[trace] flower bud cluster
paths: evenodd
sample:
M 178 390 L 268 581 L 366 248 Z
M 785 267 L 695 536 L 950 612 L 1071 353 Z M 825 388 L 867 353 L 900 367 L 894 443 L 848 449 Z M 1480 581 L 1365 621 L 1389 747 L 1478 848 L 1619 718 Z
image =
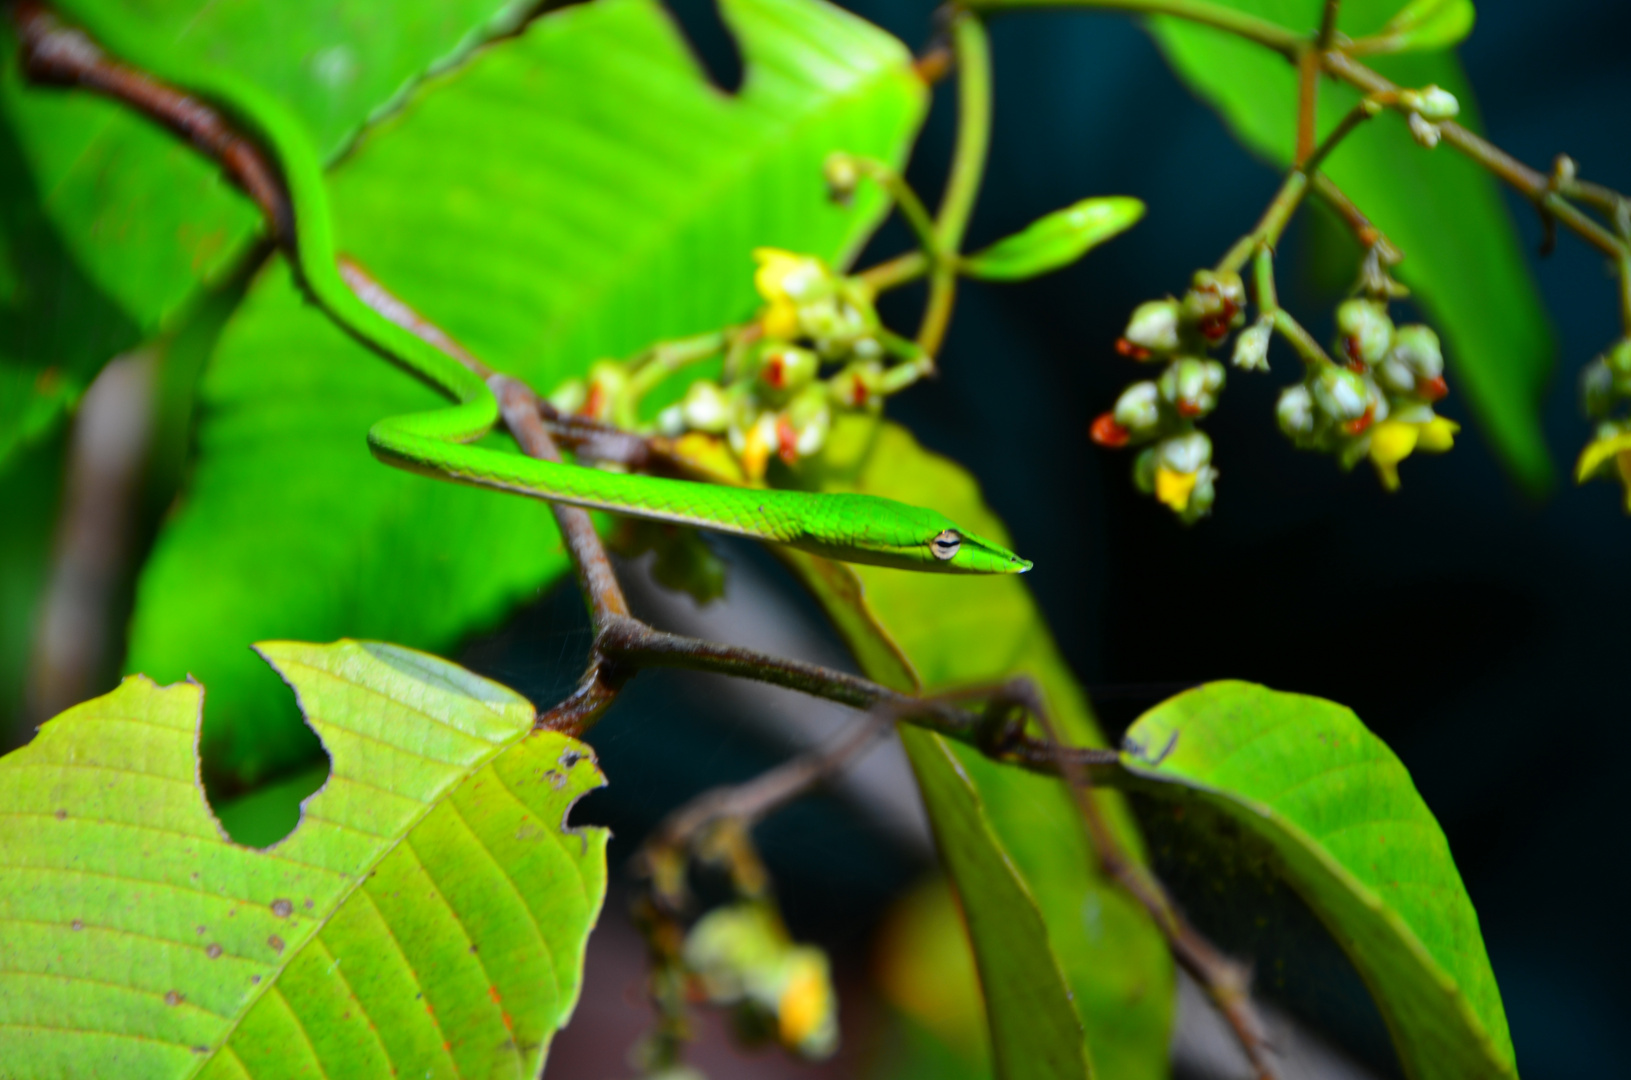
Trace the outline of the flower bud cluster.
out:
M 817 947 L 794 944 L 776 912 L 764 901 L 744 900 L 714 910 L 698 921 L 684 940 L 682 959 L 701 996 L 714 1005 L 731 1009 L 738 1033 L 748 1043 L 774 1038 L 791 1051 L 813 1060 L 832 1055 L 838 1043 L 837 1011 L 827 956 Z
M 1144 446 L 1134 461 L 1134 485 L 1173 510 L 1187 524 L 1209 514 L 1215 499 L 1211 441 L 1194 423 L 1214 411 L 1225 382 L 1225 367 L 1208 355 L 1244 322 L 1245 288 L 1238 274 L 1197 271 L 1185 296 L 1147 302 L 1134 310 L 1116 351 L 1139 362 L 1165 365 L 1156 377 L 1127 386 L 1112 410 L 1097 417 L 1090 432 L 1095 442 L 1107 447 Z M 1240 337 L 1252 341 L 1235 349 L 1236 366 L 1254 367 L 1266 363 L 1267 328 L 1253 327 Z
M 1584 449 L 1577 468 L 1577 479 L 1616 478 L 1625 489 L 1627 512 L 1631 514 L 1631 414 L 1625 407 L 1631 404 L 1631 336 L 1617 342 L 1583 369 L 1581 377 L 1582 403 L 1587 414 L 1596 424 L 1593 441 Z
M 879 411 L 883 398 L 907 386 L 933 369 L 930 358 L 915 354 L 880 326 L 871 288 L 858 278 L 842 276 L 817 257 L 768 248 L 756 250 L 755 286 L 765 304 L 753 325 L 737 335 L 726 355 L 723 377 L 692 382 L 681 400 L 659 412 L 654 429 L 670 438 L 694 433 L 726 444 L 747 480 L 762 480 L 772 458 L 791 466 L 822 452 L 837 413 Z M 551 397 L 557 408 L 632 427 L 637 361 L 627 365 L 603 360 L 593 366 L 585 383 L 569 383 Z
M 1395 326 L 1383 301 L 1359 297 L 1342 303 L 1337 312 L 1337 339 L 1334 350 L 1343 366 L 1312 364 L 1303 382 L 1284 389 L 1276 406 L 1279 426 L 1298 448 L 1334 455 L 1346 470 L 1368 455 L 1388 491 L 1399 487 L 1397 464 L 1415 451 L 1442 452 L 1450 448 L 1458 425 L 1433 413 L 1432 404 L 1446 395 L 1441 345 L 1435 332 L 1424 325 Z

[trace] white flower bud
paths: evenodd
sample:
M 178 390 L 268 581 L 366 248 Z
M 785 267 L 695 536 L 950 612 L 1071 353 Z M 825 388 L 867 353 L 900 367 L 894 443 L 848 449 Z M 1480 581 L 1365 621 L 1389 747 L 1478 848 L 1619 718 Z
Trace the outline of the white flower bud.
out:
M 685 433 L 688 429 L 683 407 L 679 404 L 675 404 L 662 409 L 658 414 L 655 421 L 658 432 L 664 436 L 675 437 Z
M 1224 367 L 1216 362 L 1185 357 L 1172 362 L 1157 383 L 1162 397 L 1184 418 L 1193 418 L 1204 415 L 1216 407 L 1218 392 L 1224 381 Z
M 1176 300 L 1166 300 L 1146 302 L 1135 309 L 1124 333 L 1124 338 L 1133 345 L 1158 355 L 1170 354 L 1178 348 L 1178 324 L 1179 306 Z
M 1424 118 L 1421 113 L 1411 112 L 1408 117 L 1408 125 L 1412 135 L 1421 146 L 1427 149 L 1434 149 L 1440 140 L 1441 132 L 1437 125 Z
M 1352 299 L 1344 302 L 1337 310 L 1338 350 L 1349 359 L 1369 365 L 1379 363 L 1386 355 L 1393 342 L 1394 326 L 1383 302 L 1366 299 Z
M 1146 433 L 1154 429 L 1160 422 L 1159 394 L 1156 384 L 1150 381 L 1141 381 L 1131 385 L 1121 394 L 1116 403 L 1113 412 L 1114 421 L 1133 434 Z
M 1615 405 L 1614 376 L 1603 357 L 1599 357 L 1583 369 L 1581 376 L 1581 387 L 1584 411 L 1591 417 L 1601 417 L 1607 415 Z
M 707 380 L 701 380 L 692 383 L 679 407 L 682 413 L 684 424 L 691 430 L 715 434 L 725 431 L 730 422 L 730 407 L 724 392 L 717 384 Z
M 1363 379 L 1355 373 L 1344 369 L 1326 367 L 1315 379 L 1312 387 L 1313 399 L 1319 410 L 1332 420 L 1340 423 L 1360 419 L 1373 404 L 1372 397 Z
M 833 153 L 827 159 L 824 166 L 824 175 L 828 188 L 830 198 L 835 202 L 847 205 L 859 182 L 859 171 L 854 159 L 850 155 L 842 153 Z
M 1210 462 L 1212 453 L 1211 441 L 1204 432 L 1194 431 L 1185 434 L 1173 436 L 1163 440 L 1156 446 L 1156 464 L 1173 472 L 1183 474 L 1196 474 Z
M 1185 525 L 1193 524 L 1200 519 L 1209 515 L 1216 501 L 1215 482 L 1219 474 L 1215 468 L 1207 466 L 1199 470 L 1195 485 L 1190 494 L 1186 507 L 1178 516 Z
M 1280 396 L 1276 408 L 1277 421 L 1283 432 L 1294 439 L 1305 437 L 1313 433 L 1315 426 L 1314 401 L 1308 388 L 1301 383 L 1285 388 Z
M 1436 123 L 1452 120 L 1459 114 L 1459 102 L 1453 94 L 1436 85 L 1430 85 L 1418 91 L 1407 91 L 1400 98 L 1413 112 L 1418 114 L 1428 121 Z
M 1267 371 L 1269 367 L 1267 356 L 1272 332 L 1272 322 L 1265 319 L 1246 329 L 1237 336 L 1232 358 L 1233 365 L 1239 369 L 1251 371 Z
M 1415 375 L 1425 379 L 1437 378 L 1443 374 L 1443 353 L 1438 335 L 1429 327 L 1418 323 L 1399 328 L 1395 336 L 1394 346 L 1390 358 L 1404 365 Z

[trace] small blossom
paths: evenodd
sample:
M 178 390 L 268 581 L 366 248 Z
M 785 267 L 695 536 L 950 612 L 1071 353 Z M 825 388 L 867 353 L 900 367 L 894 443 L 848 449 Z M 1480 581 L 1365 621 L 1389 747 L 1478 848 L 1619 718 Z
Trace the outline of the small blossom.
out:
M 1113 422 L 1129 434 L 1143 434 L 1154 430 L 1160 422 L 1160 395 L 1155 382 L 1142 381 L 1130 385 L 1119 397 L 1111 415 Z M 1095 436 L 1095 441 L 1104 442 Z
M 1232 357 L 1232 364 L 1239 369 L 1250 371 L 1269 371 L 1268 354 L 1273 323 L 1267 319 L 1263 319 L 1238 335 Z
M 1337 310 L 1338 349 L 1350 362 L 1368 366 L 1380 363 L 1393 345 L 1394 325 L 1387 313 L 1386 305 L 1379 301 L 1364 299 L 1354 299 L 1344 302 Z
M 1631 515 L 1631 431 L 1623 431 L 1618 424 L 1608 423 L 1601 426 L 1597 438 L 1586 447 L 1577 463 L 1576 478 L 1578 484 L 1597 477 L 1617 479 L 1624 491 L 1626 512 Z
M 1170 355 L 1178 348 L 1179 303 L 1175 300 L 1167 299 L 1143 303 L 1135 309 L 1121 339 L 1117 344 L 1118 351 L 1135 359 L 1142 360 Z
M 1395 491 L 1401 485 L 1396 466 L 1414 452 L 1441 453 L 1452 448 L 1454 435 L 1459 431 L 1459 425 L 1448 419 L 1432 415 L 1429 410 L 1427 419 L 1416 421 L 1401 419 L 1388 419 L 1374 425 L 1370 433 L 1368 455 L 1387 491 Z

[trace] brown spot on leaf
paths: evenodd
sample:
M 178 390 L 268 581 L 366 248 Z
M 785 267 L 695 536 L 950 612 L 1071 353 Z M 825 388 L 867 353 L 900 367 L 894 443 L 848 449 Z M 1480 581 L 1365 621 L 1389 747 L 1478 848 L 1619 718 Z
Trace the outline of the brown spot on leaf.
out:
M 284 898 L 280 898 L 273 901 L 271 905 L 271 910 L 275 917 L 284 918 L 289 916 L 293 909 L 293 903 L 288 899 Z
M 282 938 L 275 934 L 268 937 L 267 943 L 275 952 L 280 953 L 283 951 L 285 944 Z
M 255 974 L 251 976 L 252 983 L 257 984 L 261 981 L 261 977 L 259 974 Z
M 203 925 L 197 925 L 195 929 L 198 935 L 202 935 L 207 931 L 207 927 Z
M 314 902 L 312 898 L 306 898 L 303 903 L 304 907 L 309 910 L 314 907 Z
M 63 809 L 56 810 L 54 815 L 57 820 L 65 820 L 68 815 L 67 811 Z
M 72 930 L 77 931 L 83 931 L 85 923 L 80 919 L 74 919 L 70 925 Z
M 221 946 L 217 943 L 211 943 L 206 950 L 206 955 L 211 959 L 219 958 L 222 954 L 223 950 Z
M 184 999 L 184 995 L 175 990 L 170 990 L 165 995 L 164 999 L 167 1006 L 175 1007 L 182 1003 Z

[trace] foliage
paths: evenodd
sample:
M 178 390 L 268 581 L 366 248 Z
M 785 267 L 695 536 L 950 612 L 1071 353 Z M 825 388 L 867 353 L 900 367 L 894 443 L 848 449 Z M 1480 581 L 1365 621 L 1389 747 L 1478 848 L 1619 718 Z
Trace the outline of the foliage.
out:
M 1229 852 L 1285 880 L 1321 919 L 1374 996 L 1409 1076 L 1517 1076 L 1505 1015 L 1474 912 L 1442 832 L 1395 755 L 1342 706 L 1241 683 L 1212 683 L 1150 709 L 1114 752 L 1021 578 L 904 572 L 879 565 L 864 533 L 777 551 L 848 644 L 864 678 L 659 634 L 628 615 L 594 531 L 544 505 L 381 468 L 363 437 L 379 419 L 434 408 L 439 395 L 381 361 L 379 341 L 343 331 L 278 245 L 310 254 L 310 222 L 268 223 L 212 162 L 117 101 L 42 87 L 37 4 L 12 8 L 0 85 L 0 469 L 30 527 L 4 537 L 7 581 L 39 577 L 69 410 L 104 362 L 139 344 L 160 359 L 165 394 L 152 474 L 181 487 L 136 584 L 124 684 L 57 717 L 0 766 L 0 912 L 0 1055 L 24 1075 L 533 1075 L 574 1004 L 606 885 L 605 830 L 566 828 L 567 812 L 601 777 L 582 735 L 643 666 L 692 666 L 808 690 L 898 723 L 957 907 L 922 908 L 919 952 L 948 949 L 942 988 L 886 972 L 908 1058 L 960 1076 L 1146 1078 L 1168 1075 L 1177 960 L 1213 995 L 1261 1070 L 1264 1050 L 1240 970 L 1188 925 L 1154 876 L 1123 788 L 1228 824 Z M 1014 283 L 1067 266 L 1144 216 L 1134 197 L 1087 197 L 971 254 L 961 244 L 990 139 L 991 87 L 983 19 L 1031 0 L 968 0 L 924 55 L 822 0 L 720 0 L 745 70 L 738 93 L 715 87 L 656 0 L 598 0 L 549 12 L 501 0 L 357 5 L 72 0 L 62 9 L 95 36 L 141 19 L 187 63 L 214 65 L 291 111 L 325 176 L 339 246 L 398 306 L 467 360 L 503 374 L 579 464 L 934 508 L 933 558 L 1011 541 L 969 473 L 881 416 L 884 399 L 933 374 L 960 278 Z M 1277 338 L 1304 364 L 1277 417 L 1296 446 L 1372 463 L 1390 491 L 1411 452 L 1448 450 L 1456 425 L 1432 411 L 1453 375 L 1515 480 L 1539 492 L 1552 473 L 1537 414 L 1551 340 L 1491 173 L 1598 247 L 1615 243 L 1631 320 L 1629 243 L 1573 206 L 1613 201 L 1560 166 L 1543 190 L 1476 140 L 1471 92 L 1451 51 L 1475 22 L 1469 0 L 1078 2 L 1139 12 L 1175 68 L 1285 180 L 1260 222 L 1181 292 L 1137 308 L 1118 349 L 1164 370 L 1131 386 L 1091 430 L 1103 446 L 1140 446 L 1134 482 L 1192 525 L 1216 500 L 1211 440 L 1196 424 L 1219 405 L 1228 339 L 1237 370 L 1264 371 Z M 827 957 L 789 932 L 749 833 L 757 819 L 845 764 L 837 751 L 680 810 L 637 861 L 657 1027 L 634 1059 L 651 1076 L 679 1077 L 690 1001 L 732 1008 L 741 1033 L 820 1057 L 838 1042 Z M 576 563 L 595 626 L 589 669 L 573 696 L 542 714 L 520 695 L 431 656 L 499 623 Z M 1311 195 L 1334 206 L 1362 248 L 1329 354 L 1277 300 L 1274 255 L 1287 224 Z M 657 580 L 706 603 L 729 587 L 724 564 L 649 507 L 619 538 L 625 553 L 654 552 Z M 957 66 L 958 138 L 944 200 L 932 215 L 902 176 L 937 76 Z M 1587 370 L 1587 408 L 1602 423 L 1579 472 L 1631 478 L 1617 347 Z M 22 623 L 37 583 L 0 613 L 0 688 L 19 697 Z M 882 322 L 876 297 L 924 278 L 929 299 L 915 339 Z M 903 216 L 917 249 L 856 271 L 851 265 L 891 209 Z M 736 899 L 694 919 L 689 870 L 726 867 Z M 545 458 L 527 424 L 509 415 L 490 447 Z M 1395 268 L 1432 324 L 1394 326 Z M 305 724 L 248 650 L 257 651 L 296 692 Z M 244 796 L 212 812 L 201 782 Z
M 584 946 L 604 896 L 606 831 L 564 828 L 572 803 L 602 781 L 587 746 L 533 727 L 534 709 L 521 697 L 436 658 L 391 646 L 345 641 L 326 647 L 264 642 L 259 649 L 293 688 L 333 762 L 327 783 L 305 803 L 299 829 L 267 851 L 254 851 L 229 842 L 203 799 L 196 754 L 204 691 L 195 682 L 159 687 L 141 675 L 49 722 L 34 742 L 0 761 L 0 808 L 11 823 L 0 839 L 0 934 L 9 963 L 0 983 L 7 1067 L 21 1075 L 262 1076 L 460 1073 L 531 1075 L 578 995 Z

